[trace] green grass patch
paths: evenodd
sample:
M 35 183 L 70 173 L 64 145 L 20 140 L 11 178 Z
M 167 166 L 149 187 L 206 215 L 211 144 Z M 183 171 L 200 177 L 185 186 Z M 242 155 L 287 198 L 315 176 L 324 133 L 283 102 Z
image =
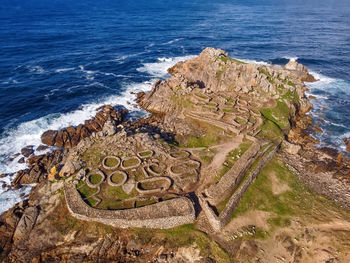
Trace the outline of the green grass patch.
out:
M 131 167 L 138 164 L 139 162 L 140 161 L 136 158 L 133 158 L 123 161 L 123 166 L 127 168 L 130 167 Z
M 182 95 L 173 94 L 170 99 L 171 99 L 171 101 L 175 104 L 180 106 L 184 108 L 188 108 L 189 107 L 193 104 L 189 98 Z
M 226 113 L 232 113 L 236 112 L 236 110 L 232 108 L 223 108 L 222 111 Z
M 143 157 L 147 157 L 152 155 L 152 151 L 142 151 L 144 152 L 140 152 L 139 155 Z
M 261 132 L 258 135 L 258 137 L 262 137 L 263 138 L 274 142 L 278 142 L 282 139 L 284 138 L 284 134 L 282 130 L 273 122 L 267 119 L 264 119 L 264 124 L 259 128 L 261 128 Z
M 296 86 L 292 81 L 288 80 L 287 83 L 288 85 L 293 87 L 296 88 Z
M 201 93 L 195 93 L 195 95 L 203 99 L 209 99 L 207 96 Z
M 170 229 L 162 230 L 149 229 L 139 228 L 133 228 L 132 230 L 134 237 L 143 243 L 148 245 L 157 244 L 157 245 L 162 244 L 166 247 L 176 250 L 181 247 L 188 247 L 194 245 L 200 250 L 200 254 L 206 262 L 212 262 L 225 263 L 232 262 L 228 254 L 214 241 L 209 238 L 206 234 L 202 232 L 197 230 L 193 224 L 187 224 Z
M 98 192 L 97 188 L 91 188 L 85 184 L 86 185 L 81 186 L 78 190 L 82 197 L 85 198 L 90 196 Z
M 102 188 L 101 186 L 101 190 L 102 200 L 103 198 L 110 199 L 121 200 L 125 199 L 130 198 L 136 195 L 136 190 L 132 191 L 130 194 L 126 194 L 122 188 L 121 186 L 117 187 L 110 186 L 106 184 L 104 184 Z
M 81 180 L 81 182 L 80 180 L 76 186 L 77 189 L 83 186 L 84 184 L 85 186 L 85 182 Z
M 244 62 L 236 59 L 234 58 L 222 56 L 217 56 L 216 59 L 218 59 L 225 63 L 228 63 L 226 62 L 230 61 L 240 64 L 248 64 Z
M 277 100 L 277 105 L 273 108 L 262 109 L 261 112 L 264 117 L 278 125 L 282 130 L 286 129 L 289 130 L 290 128 L 289 117 L 290 111 L 286 103 L 285 103 L 281 101 Z
M 88 165 L 91 167 L 99 166 L 101 163 L 104 157 L 104 153 L 99 149 L 95 149 L 98 147 L 90 147 L 83 155 L 83 159 L 86 163 Z
M 97 204 L 98 201 L 94 198 L 89 198 L 85 200 L 86 203 L 93 207 Z
M 181 147 L 188 148 L 194 148 L 205 147 L 207 148 L 222 142 L 223 140 L 227 138 L 223 133 L 224 130 L 220 128 L 210 124 L 196 120 L 193 121 L 194 125 L 194 130 L 198 131 L 198 135 L 186 136 L 182 138 Z
M 110 178 L 112 182 L 116 184 L 120 183 L 124 180 L 125 176 L 123 174 L 119 173 L 115 173 L 110 177 L 112 178 Z
M 92 174 L 89 178 L 90 182 L 95 185 L 99 183 L 100 183 L 103 178 L 100 174 Z
M 289 88 L 288 90 L 284 95 L 283 94 L 281 98 L 292 102 L 295 103 L 299 102 L 299 100 L 300 100 L 298 95 L 296 91 L 296 90 L 292 92 Z
M 244 119 L 238 116 L 238 117 L 235 118 L 235 121 L 240 124 L 244 124 L 247 123 L 247 120 Z
M 136 201 L 136 207 L 141 207 L 153 204 L 157 203 L 156 202 L 153 198 L 151 198 L 147 200 L 140 200 Z
M 141 188 L 145 190 L 159 189 L 160 188 L 164 185 L 165 180 L 163 179 L 158 179 L 160 180 L 152 181 L 145 181 L 141 183 Z
M 119 160 L 115 158 L 107 158 L 105 162 L 105 165 L 108 167 L 113 167 L 119 164 Z

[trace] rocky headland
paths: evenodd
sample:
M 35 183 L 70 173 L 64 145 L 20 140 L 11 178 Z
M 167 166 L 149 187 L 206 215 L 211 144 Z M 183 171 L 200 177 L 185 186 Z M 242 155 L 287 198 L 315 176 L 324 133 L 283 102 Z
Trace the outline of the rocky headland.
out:
M 29 197 L 0 216 L 0 259 L 4 262 L 350 262 L 350 163 L 346 156 L 335 149 L 319 148 L 312 134 L 314 128 L 309 113 L 312 106 L 305 94 L 307 90 L 305 82 L 316 81 L 305 66 L 293 61 L 283 66 L 249 64 L 229 57 L 225 51 L 207 47 L 199 56 L 177 64 L 168 70 L 172 78 L 155 81 L 151 91 L 137 94 L 137 103 L 143 109 L 151 113 L 150 117 L 129 122 L 127 109 L 108 105 L 99 109 L 95 117 L 76 127 L 71 126 L 57 131 L 46 131 L 41 137 L 43 144 L 53 149 L 48 153 L 34 156 L 34 149 L 28 145 L 21 153 L 29 168 L 12 175 L 1 175 L 15 177 L 10 187 L 20 187 L 24 184 L 36 184 Z M 349 149 L 349 139 L 343 139 Z

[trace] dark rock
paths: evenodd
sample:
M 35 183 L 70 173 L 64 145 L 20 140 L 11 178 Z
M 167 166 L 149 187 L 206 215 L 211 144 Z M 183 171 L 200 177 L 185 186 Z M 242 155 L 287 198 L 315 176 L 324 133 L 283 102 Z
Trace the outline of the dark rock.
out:
M 41 154 L 43 155 L 38 155 L 28 158 L 26 162 L 29 164 L 32 164 L 37 163 L 43 158 L 47 155 L 45 154 Z
M 30 146 L 27 146 L 21 149 L 21 154 L 26 157 L 28 157 L 32 154 L 34 153 L 33 145 L 28 145 Z
M 2 178 L 6 177 L 6 174 L 4 173 L 0 175 L 0 178 Z
M 97 133 L 102 131 L 105 124 L 110 121 L 113 125 L 117 125 L 124 121 L 127 117 L 128 113 L 127 109 L 123 108 L 119 108 L 118 110 L 110 105 L 106 105 L 99 108 L 97 113 L 95 117 L 90 120 L 86 120 L 83 124 L 78 125 L 76 128 L 72 126 L 56 131 L 51 130 L 47 131 L 43 134 L 41 138 L 43 143 L 47 145 L 60 147 L 63 148 L 71 148 L 77 145 L 81 140 L 90 136 L 93 132 Z
M 19 153 L 17 153 L 13 155 L 5 161 L 10 162 L 11 162 L 21 154 Z
M 61 131 L 58 131 L 55 142 L 55 145 L 59 147 L 63 147 L 64 145 L 64 141 L 63 136 L 64 130 L 59 130 Z
M 48 149 L 49 147 L 45 145 L 39 145 L 36 149 L 36 151 L 42 151 Z
M 18 162 L 18 163 L 23 164 L 21 163 L 25 163 L 25 158 L 23 157 L 19 159 Z
M 57 131 L 55 130 L 48 130 L 43 133 L 41 137 L 41 141 L 45 144 L 51 146 L 55 145 L 55 140 L 57 135 Z
M 337 149 L 329 147 L 322 147 L 320 150 L 333 158 L 336 158 L 337 157 L 339 153 Z

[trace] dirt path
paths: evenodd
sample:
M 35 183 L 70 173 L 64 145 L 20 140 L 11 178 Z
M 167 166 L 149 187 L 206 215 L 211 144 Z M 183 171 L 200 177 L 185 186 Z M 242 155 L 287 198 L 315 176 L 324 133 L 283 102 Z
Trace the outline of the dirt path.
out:
M 222 166 L 225 161 L 227 154 L 239 146 L 242 142 L 244 135 L 240 135 L 236 136 L 230 141 L 226 143 L 219 145 L 213 146 L 212 148 L 217 150 L 217 154 L 214 157 L 212 163 L 208 166 L 208 170 L 218 171 Z
M 230 140 L 220 145 L 216 145 L 209 148 L 217 150 L 216 151 L 216 153 L 212 161 L 208 166 L 203 173 L 205 175 L 201 184 L 201 186 L 204 186 L 208 184 L 209 183 L 213 183 L 215 176 L 219 171 L 226 159 L 227 154 L 231 151 L 238 147 L 243 140 L 244 136 L 245 135 L 239 135 L 234 137 Z M 203 190 L 200 186 L 198 190 Z

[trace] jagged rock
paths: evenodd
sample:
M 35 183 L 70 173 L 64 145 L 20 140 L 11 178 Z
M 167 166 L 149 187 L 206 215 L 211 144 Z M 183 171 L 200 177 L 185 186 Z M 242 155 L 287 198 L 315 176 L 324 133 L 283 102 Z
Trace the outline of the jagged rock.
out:
M 299 150 L 300 152 L 301 146 L 299 145 L 290 143 L 287 141 L 283 141 L 282 145 L 282 149 L 286 152 L 290 154 L 298 154 Z
M 316 81 L 314 77 L 310 74 L 309 75 L 307 67 L 301 64 L 296 61 L 290 60 L 285 66 L 286 69 L 297 72 L 297 74 L 301 76 L 302 81 L 312 82 Z
M 39 214 L 39 210 L 38 207 L 28 207 L 25 211 L 17 225 L 16 229 L 13 236 L 13 239 L 15 243 L 21 240 L 30 233 L 30 232 L 33 228 L 36 222 L 36 220 Z
M 83 124 L 78 125 L 76 128 L 72 126 L 56 131 L 51 130 L 44 132 L 41 138 L 43 143 L 52 146 L 57 146 L 63 148 L 70 148 L 74 147 L 79 144 L 81 140 L 88 137 L 93 133 L 97 133 L 102 131 L 106 125 L 106 129 L 110 135 L 115 134 L 114 130 L 115 126 L 119 124 L 125 120 L 128 114 L 127 109 L 123 108 L 116 109 L 110 105 L 106 105 L 99 108 L 97 113 L 95 117 L 90 120 L 86 120 Z
M 36 151 L 43 151 L 49 148 L 47 147 L 49 146 L 43 145 L 39 145 L 36 149 Z
M 21 149 L 21 153 L 24 157 L 28 157 L 35 152 L 34 151 L 34 150 L 32 145 L 28 145 L 30 146 L 27 146 Z
M 25 158 L 23 157 L 19 159 L 18 162 L 18 163 L 23 164 L 21 163 L 25 163 Z
M 349 153 L 350 151 L 350 138 L 343 138 L 343 140 L 346 146 L 346 149 Z
M 115 134 L 117 130 L 115 125 L 112 121 L 108 120 L 104 125 L 103 128 L 103 132 L 108 135 L 113 135 Z
M 72 174 L 79 170 L 84 166 L 84 162 L 80 160 L 66 160 L 66 161 L 60 172 L 61 175 L 63 176 L 68 174 Z

